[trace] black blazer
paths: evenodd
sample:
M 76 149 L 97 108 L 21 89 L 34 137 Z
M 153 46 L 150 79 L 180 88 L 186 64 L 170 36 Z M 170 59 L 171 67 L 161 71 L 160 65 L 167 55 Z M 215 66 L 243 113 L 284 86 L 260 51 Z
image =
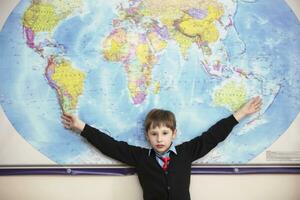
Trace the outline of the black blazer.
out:
M 172 152 L 170 154 L 170 158 L 171 158 L 168 169 L 166 172 L 162 169 L 156 160 L 154 150 L 149 154 L 149 149 L 130 145 L 125 142 L 116 140 L 104 133 L 86 124 L 81 134 L 84 137 L 94 146 L 104 154 L 110 157 L 134 167 L 135 167 L 143 192 L 144 200 L 190 200 L 190 195 L 189 191 L 191 168 L 192 162 L 204 156 L 220 142 L 224 140 L 229 134 L 233 128 L 238 122 L 232 115 L 219 121 L 200 136 L 176 146 L 177 155 Z

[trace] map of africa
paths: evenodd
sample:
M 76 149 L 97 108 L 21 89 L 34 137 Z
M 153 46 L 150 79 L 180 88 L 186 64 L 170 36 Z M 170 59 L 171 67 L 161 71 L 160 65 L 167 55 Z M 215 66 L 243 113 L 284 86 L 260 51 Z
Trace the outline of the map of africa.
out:
M 258 95 L 263 98 L 263 106 L 260 112 L 244 120 L 235 128 L 230 136 L 205 157 L 195 163 L 246 164 L 277 140 L 291 124 L 300 111 L 300 22 L 283 0 L 273 0 L 271 6 L 268 0 L 184 0 L 180 1 L 174 0 L 163 1 L 153 0 L 117 0 L 109 1 L 53 0 L 23 0 L 13 11 L 6 22 L 0 34 L 1 53 L 0 74 L 0 103 L 8 119 L 20 135 L 37 150 L 58 164 L 116 164 L 116 162 L 104 156 L 95 149 L 81 136 L 65 129 L 60 121 L 61 112 L 75 113 L 85 122 L 106 132 L 117 140 L 125 141 L 133 145 L 148 147 L 143 130 L 143 120 L 148 111 L 154 108 L 168 109 L 175 113 L 178 125 L 178 136 L 175 143 L 179 144 L 199 135 L 220 119 L 228 116 L 251 98 Z

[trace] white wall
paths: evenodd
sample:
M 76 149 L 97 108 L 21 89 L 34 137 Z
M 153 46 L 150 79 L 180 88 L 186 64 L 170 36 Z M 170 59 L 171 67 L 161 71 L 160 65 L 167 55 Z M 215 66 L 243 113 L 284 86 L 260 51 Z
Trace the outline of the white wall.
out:
M 0 200 L 26 200 L 39 199 L 48 200 L 61 199 L 65 200 L 70 199 L 74 200 L 81 199 L 128 200 L 138 200 L 142 199 L 142 192 L 136 176 L 48 176 L 0 176 Z M 246 200 L 300 200 L 300 175 L 208 175 L 193 175 L 191 181 L 191 193 L 192 199 L 212 200 L 216 199 L 233 200 L 237 199 Z M 18 2 L 18 0 L 8 1 L 10 0 L 0 0 L 0 26 L 1 28 L 8 15 Z M 300 13 L 300 0 L 287 0 L 299 17 Z
M 109 177 L 101 176 L 9 176 L 5 177 L 0 177 L 0 200 L 31 200 L 35 199 L 42 200 L 53 200 L 57 199 L 68 200 L 81 200 L 85 199 L 110 200 L 142 200 L 142 195 L 141 190 L 136 176 L 107 176 Z M 191 198 L 195 200 L 199 199 L 204 200 L 290 200 L 300 200 L 300 175 L 235 175 L 221 175 L 216 176 L 210 175 L 193 175 L 191 182 Z

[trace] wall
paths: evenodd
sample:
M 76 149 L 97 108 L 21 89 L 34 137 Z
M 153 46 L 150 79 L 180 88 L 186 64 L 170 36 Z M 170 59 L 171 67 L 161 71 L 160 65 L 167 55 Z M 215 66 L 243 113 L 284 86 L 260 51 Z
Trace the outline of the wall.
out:
M 115 200 L 119 199 L 130 200 L 138 200 L 142 199 L 142 192 L 136 176 L 43 176 L 38 175 L 34 176 L 0 176 L 0 200 L 24 200 L 41 199 L 46 200 L 61 199 L 65 200 L 70 199 L 75 200 L 80 199 L 96 199 Z M 193 175 L 191 179 L 191 193 L 192 199 L 216 199 L 271 200 L 300 200 L 300 175 L 281 175 L 276 175 Z M 18 2 L 17 0 L 10 1 L 8 0 L 0 0 L 0 26 L 1 28 L 8 15 Z M 300 0 L 287 0 L 290 5 L 299 16 L 300 12 Z M 3 126 L 0 128 L 3 130 Z M 5 152 L 9 155 L 9 152 Z

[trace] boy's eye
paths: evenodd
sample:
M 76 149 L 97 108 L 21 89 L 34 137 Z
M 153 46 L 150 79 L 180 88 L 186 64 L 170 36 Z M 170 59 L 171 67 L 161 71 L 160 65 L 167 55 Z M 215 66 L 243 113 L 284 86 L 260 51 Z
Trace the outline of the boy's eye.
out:
M 167 132 L 163 132 L 164 135 L 167 135 L 169 133 Z
M 152 136 L 156 136 L 158 134 L 154 132 L 151 133 Z

